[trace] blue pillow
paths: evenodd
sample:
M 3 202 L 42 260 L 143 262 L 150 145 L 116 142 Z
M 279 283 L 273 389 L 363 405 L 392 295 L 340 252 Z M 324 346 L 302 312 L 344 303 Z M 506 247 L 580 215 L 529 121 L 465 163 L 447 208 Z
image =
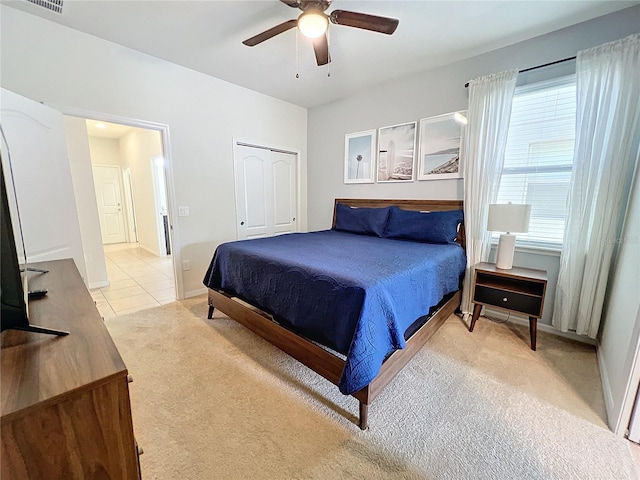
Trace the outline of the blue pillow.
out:
M 463 210 L 429 212 L 409 211 L 401 209 L 397 207 L 391 207 L 389 217 L 383 238 L 402 239 L 417 241 L 428 243 L 445 244 L 450 244 L 454 243 L 457 236 L 458 226 L 463 220 Z
M 339 203 L 336 207 L 336 219 L 334 229 L 353 233 L 382 236 L 385 230 L 390 211 L 390 207 L 378 208 L 353 208 Z

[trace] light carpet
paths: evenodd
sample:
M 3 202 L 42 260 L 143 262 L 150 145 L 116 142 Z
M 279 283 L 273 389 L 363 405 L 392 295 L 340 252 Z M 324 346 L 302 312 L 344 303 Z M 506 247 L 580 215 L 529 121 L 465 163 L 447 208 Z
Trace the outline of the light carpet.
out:
M 216 313 L 214 320 L 206 320 L 207 302 L 200 297 L 106 320 L 108 328 L 135 381 L 130 385 L 135 435 L 144 452 L 141 458 L 143 479 L 419 479 L 587 479 L 610 480 L 639 478 L 626 442 L 602 426 L 516 388 L 434 347 L 456 341 L 456 336 L 470 335 L 454 315 L 444 326 L 389 385 L 370 407 L 369 429 L 361 432 L 357 426 L 357 400 L 341 395 L 336 387 L 238 324 Z

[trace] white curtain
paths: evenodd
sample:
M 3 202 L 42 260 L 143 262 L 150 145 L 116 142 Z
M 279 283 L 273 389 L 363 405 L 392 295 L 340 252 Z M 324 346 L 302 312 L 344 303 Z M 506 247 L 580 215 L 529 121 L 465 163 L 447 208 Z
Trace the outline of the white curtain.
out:
M 469 97 L 468 120 L 465 139 L 462 148 L 464 183 L 464 207 L 467 259 L 467 267 L 463 286 L 461 310 L 466 316 L 471 312 L 472 296 L 471 288 L 474 272 L 473 267 L 476 263 L 487 260 L 490 247 L 490 234 L 487 230 L 488 205 L 495 201 L 504 162 L 504 155 L 518 70 L 513 70 L 479 78 L 469 82 Z
M 613 252 L 619 237 L 628 201 L 631 182 L 638 162 L 640 146 L 640 35 L 636 34 L 617 41 L 578 53 L 576 63 L 577 101 L 574 159 L 563 250 L 561 254 L 559 275 L 554 307 L 553 325 L 564 332 L 574 330 L 579 334 L 596 338 L 598 331 Z

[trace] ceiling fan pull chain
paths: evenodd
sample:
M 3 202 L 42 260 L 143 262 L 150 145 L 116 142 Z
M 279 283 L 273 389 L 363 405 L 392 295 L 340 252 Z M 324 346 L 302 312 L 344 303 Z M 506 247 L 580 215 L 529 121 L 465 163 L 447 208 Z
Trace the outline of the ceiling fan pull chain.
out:
M 299 43 L 298 39 L 299 33 L 298 29 L 296 27 L 296 78 L 299 79 Z

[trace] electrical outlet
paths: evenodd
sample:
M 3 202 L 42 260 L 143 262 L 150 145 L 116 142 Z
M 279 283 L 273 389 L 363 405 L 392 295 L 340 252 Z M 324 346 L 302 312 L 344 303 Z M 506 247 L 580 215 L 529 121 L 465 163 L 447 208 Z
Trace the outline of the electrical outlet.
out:
M 182 263 L 183 271 L 189 271 L 190 269 L 190 261 L 188 260 L 183 260 Z
M 188 216 L 190 215 L 189 210 L 189 206 L 179 206 L 178 209 L 178 216 Z

